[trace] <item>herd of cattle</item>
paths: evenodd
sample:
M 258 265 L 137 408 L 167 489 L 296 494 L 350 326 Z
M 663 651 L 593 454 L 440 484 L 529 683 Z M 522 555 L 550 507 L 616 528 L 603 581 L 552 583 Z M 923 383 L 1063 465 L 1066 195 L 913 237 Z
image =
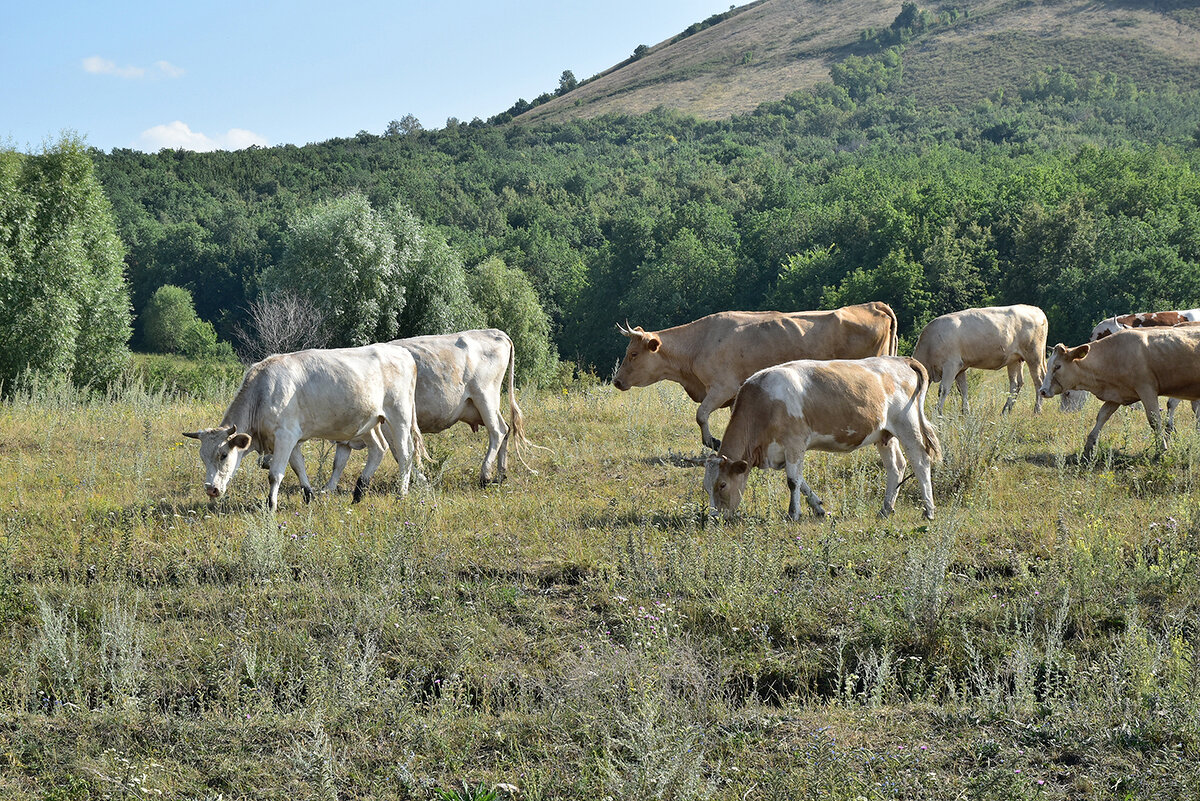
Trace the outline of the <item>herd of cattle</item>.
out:
M 1061 395 L 1066 410 L 1090 393 L 1104 402 L 1083 449 L 1090 456 L 1104 424 L 1120 406 L 1141 402 L 1161 448 L 1173 425 L 1174 407 L 1181 398 L 1200 408 L 1200 309 L 1110 317 L 1095 328 L 1088 343 L 1070 349 L 1058 343 L 1046 361 L 1047 319 L 1041 309 L 1026 305 L 970 309 L 937 317 L 922 330 L 911 357 L 899 357 L 897 319 L 888 304 L 874 302 L 828 311 L 786 312 L 723 312 L 660 331 L 617 326 L 630 343 L 612 382 L 619 391 L 667 380 L 679 383 L 699 406 L 696 416 L 703 443 L 716 452 L 706 460 L 704 485 L 713 509 L 730 517 L 737 510 L 751 467 L 785 469 L 790 493 L 789 516 L 800 518 L 803 498 L 818 516 L 826 514 L 820 500 L 802 476 L 807 450 L 846 452 L 874 444 L 888 473 L 881 515 L 891 514 L 906 465 L 911 461 L 927 519 L 935 515 L 930 468 L 942 456 L 937 434 L 924 409 L 929 382 L 940 382 L 938 414 L 955 383 L 968 410 L 966 369 L 1008 369 L 1010 393 L 1002 412 L 1010 411 L 1023 385 L 1022 363 L 1037 387 L 1036 414 L 1045 399 Z M 268 505 L 274 510 L 287 464 L 297 473 L 306 501 L 313 495 L 299 443 L 313 438 L 337 443 L 333 469 L 324 491 L 334 491 L 351 449 L 367 449 L 367 461 L 353 492 L 358 502 L 389 448 L 400 466 L 400 493 L 405 493 L 424 449 L 423 436 L 462 422 L 487 428 L 489 439 L 479 478 L 481 484 L 504 479 L 510 435 L 519 459 L 528 442 L 514 389 L 515 346 L 505 332 L 491 329 L 406 339 L 355 348 L 312 350 L 271 356 L 249 368 L 219 427 L 184 434 L 200 441 L 208 496 L 221 497 L 246 453 L 256 451 L 269 474 Z M 713 410 L 731 406 L 732 412 L 723 441 L 712 436 L 708 421 Z M 507 373 L 511 429 L 501 415 L 501 394 Z M 1159 419 L 1158 397 L 1169 397 L 1167 425 Z

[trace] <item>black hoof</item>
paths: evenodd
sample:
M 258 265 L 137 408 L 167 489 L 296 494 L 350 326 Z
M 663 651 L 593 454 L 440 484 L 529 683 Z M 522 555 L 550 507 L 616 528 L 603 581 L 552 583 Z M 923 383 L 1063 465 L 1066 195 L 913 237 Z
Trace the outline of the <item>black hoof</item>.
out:
M 356 481 L 353 493 L 352 503 L 356 503 L 360 502 L 367 489 L 367 484 L 363 482 L 361 478 Z
M 310 488 L 306 487 L 302 487 L 302 494 L 305 505 L 311 502 L 314 496 L 314 492 Z
M 710 442 L 706 443 L 708 447 L 714 451 L 719 451 L 721 444 L 721 439 L 711 438 Z

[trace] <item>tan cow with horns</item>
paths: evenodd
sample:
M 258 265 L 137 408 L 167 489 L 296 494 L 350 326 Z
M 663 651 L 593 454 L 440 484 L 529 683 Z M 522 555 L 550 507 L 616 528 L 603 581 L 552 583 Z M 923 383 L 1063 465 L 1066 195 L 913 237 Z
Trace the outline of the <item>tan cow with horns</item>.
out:
M 738 393 L 726 434 L 718 453 L 707 460 L 704 483 L 712 508 L 730 518 L 739 505 L 751 467 L 785 469 L 790 493 L 789 516 L 796 521 L 801 517 L 801 495 L 820 518 L 826 511 L 802 475 L 806 450 L 849 452 L 870 444 L 877 448 L 888 475 L 881 516 L 891 515 L 906 464 L 904 454 L 911 460 L 920 488 L 926 518 L 932 519 L 935 511 L 931 479 L 931 464 L 941 459 L 941 446 L 923 410 L 928 381 L 925 368 L 912 358 L 887 356 L 857 360 L 795 361 L 761 370 L 748 379 Z
M 613 379 L 613 386 L 622 391 L 670 379 L 682 385 L 692 400 L 700 403 L 696 416 L 704 445 L 717 450 L 721 444 L 709 431 L 709 417 L 714 410 L 730 406 L 743 382 L 754 373 L 767 367 L 799 359 L 850 359 L 897 354 L 898 325 L 894 311 L 884 302 L 872 302 L 828 311 L 781 312 L 777 311 L 735 311 L 715 313 L 683 325 L 657 331 L 618 325 L 619 332 L 630 340 L 624 359 Z

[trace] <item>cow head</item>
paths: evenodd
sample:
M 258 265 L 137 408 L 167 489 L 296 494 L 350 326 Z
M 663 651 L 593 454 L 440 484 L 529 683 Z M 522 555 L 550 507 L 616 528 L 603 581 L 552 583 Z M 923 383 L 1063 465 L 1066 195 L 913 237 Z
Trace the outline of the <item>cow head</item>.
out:
M 624 391 L 636 386 L 646 386 L 663 379 L 662 369 L 663 355 L 661 351 L 662 341 L 657 333 L 644 331 L 640 326 L 634 329 L 618 324 L 617 327 L 621 334 L 629 339 L 626 354 L 613 379 L 613 385 L 619 390 Z
M 744 460 L 732 460 L 722 455 L 713 455 L 707 459 L 705 466 L 704 487 L 709 497 L 711 508 L 728 519 L 732 519 L 740 503 L 745 487 L 749 470 L 749 463 Z
M 204 484 L 206 492 L 211 498 L 219 498 L 226 490 L 243 457 L 251 445 L 251 436 L 238 432 L 235 426 L 231 425 L 191 432 L 183 432 L 183 436 L 199 440 L 201 444 L 200 456 L 206 472 Z
M 1078 388 L 1079 371 L 1078 362 L 1086 357 L 1091 348 L 1090 344 L 1084 344 L 1074 348 L 1068 348 L 1059 342 L 1054 348 L 1047 363 L 1047 369 L 1044 381 L 1038 391 L 1040 397 L 1047 398 Z

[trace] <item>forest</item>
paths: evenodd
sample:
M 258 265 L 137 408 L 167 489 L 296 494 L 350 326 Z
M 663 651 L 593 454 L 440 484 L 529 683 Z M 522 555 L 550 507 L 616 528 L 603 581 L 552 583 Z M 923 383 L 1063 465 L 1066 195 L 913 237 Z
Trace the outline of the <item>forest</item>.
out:
M 886 50 L 876 65 L 835 71 L 835 81 L 725 121 L 704 121 L 669 111 L 530 126 L 449 120 L 441 130 L 425 130 L 412 118 L 381 136 L 365 133 L 321 143 L 214 153 L 91 151 L 127 249 L 126 266 L 136 313 L 162 284 L 190 289 L 199 314 L 226 339 L 285 255 L 288 230 L 299 211 L 358 192 L 374 209 L 405 208 L 436 233 L 467 268 L 498 261 L 527 275 L 550 319 L 550 336 L 561 357 L 604 376 L 620 353 L 623 340 L 610 332 L 617 321 L 658 329 L 726 308 L 813 309 L 880 298 L 895 307 L 907 343 L 932 316 L 969 306 L 1023 302 L 1043 306 L 1051 320 L 1051 340 L 1078 341 L 1105 315 L 1135 310 L 1193 306 L 1200 295 L 1200 92 L 1168 85 L 1143 87 L 1110 74 L 1076 77 L 1061 69 L 1033 73 L 1019 92 L 1003 93 L 970 108 L 921 109 L 889 92 L 879 72 L 903 67 Z

